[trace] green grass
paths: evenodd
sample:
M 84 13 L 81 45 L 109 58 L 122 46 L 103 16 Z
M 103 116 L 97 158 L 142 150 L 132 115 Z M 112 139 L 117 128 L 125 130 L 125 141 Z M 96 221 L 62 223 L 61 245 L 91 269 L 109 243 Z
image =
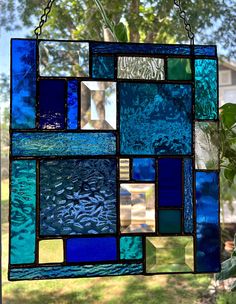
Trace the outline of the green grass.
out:
M 141 304 L 145 303 L 150 304 L 171 304 L 175 303 L 180 304 L 205 303 L 207 293 L 207 289 L 212 278 L 210 275 L 165 275 L 148 277 L 136 276 L 77 279 L 34 281 L 8 282 L 7 277 L 8 253 L 8 184 L 6 180 L 2 185 L 2 219 L 3 224 L 2 228 L 3 252 L 3 304 L 17 304 L 21 303 L 28 304 L 84 304 Z M 231 304 L 235 303 L 235 297 L 227 294 L 218 294 L 218 300 L 214 303 L 221 304 Z

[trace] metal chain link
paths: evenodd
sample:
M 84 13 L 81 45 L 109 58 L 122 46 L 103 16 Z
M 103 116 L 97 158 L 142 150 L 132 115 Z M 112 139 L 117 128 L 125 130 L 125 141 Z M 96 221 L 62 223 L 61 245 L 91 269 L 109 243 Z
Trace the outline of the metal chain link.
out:
M 185 29 L 187 31 L 188 37 L 190 40 L 191 44 L 194 44 L 194 33 L 192 31 L 190 23 L 188 22 L 186 12 L 182 9 L 181 2 L 180 0 L 174 0 L 174 4 L 178 7 L 179 11 L 179 15 L 182 20 L 184 21 Z
M 45 6 L 44 12 L 40 19 L 39 25 L 35 28 L 34 32 L 36 36 L 36 39 L 38 39 L 38 38 L 41 34 L 42 33 L 42 29 L 44 25 L 47 21 L 49 13 L 51 12 L 52 6 L 55 0 L 49 0 L 46 7 Z
M 184 21 L 185 29 L 186 30 L 191 43 L 192 44 L 194 44 L 194 35 L 192 31 L 190 23 L 188 22 L 186 13 L 182 8 L 181 4 L 181 0 L 174 0 L 174 5 L 178 7 L 179 11 L 179 15 L 182 20 Z M 49 13 L 51 12 L 52 6 L 55 0 L 49 0 L 46 7 L 45 6 L 44 12 L 40 19 L 39 25 L 35 28 L 34 32 L 36 36 L 37 40 L 40 35 L 41 35 L 43 26 L 47 21 Z

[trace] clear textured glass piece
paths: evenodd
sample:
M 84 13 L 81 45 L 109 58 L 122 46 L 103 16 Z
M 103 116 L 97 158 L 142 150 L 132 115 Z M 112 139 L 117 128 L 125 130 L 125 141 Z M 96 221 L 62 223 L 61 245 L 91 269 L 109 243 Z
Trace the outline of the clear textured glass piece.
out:
M 155 232 L 155 184 L 134 184 L 128 183 L 126 184 L 122 183 L 120 189 L 120 219 L 121 231 L 122 233 L 139 232 Z
M 116 82 L 83 81 L 81 84 L 81 128 L 85 130 L 95 129 L 100 130 L 116 130 L 116 111 L 117 107 L 116 102 Z
M 195 122 L 195 169 L 219 169 L 219 143 L 218 122 Z
M 135 79 L 158 80 L 164 80 L 165 78 L 164 67 L 164 59 L 147 57 L 118 57 L 118 78 L 123 79 Z
M 39 262 L 40 264 L 45 263 L 62 263 L 64 260 L 64 255 L 63 240 L 61 239 L 52 239 L 50 240 L 43 240 L 39 241 Z
M 120 180 L 129 180 L 130 178 L 130 160 L 128 159 L 120 159 L 119 162 L 119 166 Z
M 40 76 L 73 77 L 85 77 L 89 76 L 89 44 L 86 42 L 79 42 L 57 41 L 41 41 L 39 45 L 39 62 Z
M 193 237 L 189 236 L 168 237 L 146 237 L 146 269 L 147 273 L 177 272 L 192 272 L 194 269 Z

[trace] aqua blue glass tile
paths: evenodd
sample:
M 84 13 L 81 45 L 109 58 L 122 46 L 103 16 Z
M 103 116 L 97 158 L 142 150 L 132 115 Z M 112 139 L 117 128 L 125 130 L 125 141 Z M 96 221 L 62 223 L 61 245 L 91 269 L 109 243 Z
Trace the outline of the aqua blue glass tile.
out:
M 114 65 L 114 57 L 112 56 L 93 56 L 92 61 L 92 77 L 96 79 L 97 78 L 113 79 L 114 77 L 114 70 L 115 72 Z
M 138 236 L 126 236 L 120 238 L 120 259 L 128 260 L 131 259 L 142 259 L 143 255 L 142 237 Z
M 113 261 L 117 261 L 117 241 L 115 237 L 95 237 L 93 238 L 72 238 L 66 240 L 66 262 L 76 263 L 77 262 L 92 262 Z
M 55 160 L 51 161 L 43 160 L 40 163 L 40 231 L 41 235 L 66 235 L 111 234 L 116 232 L 116 207 L 117 203 L 116 198 L 116 159 L 68 159 L 66 160 Z
M 81 155 L 116 155 L 116 137 L 114 133 L 101 133 L 103 132 L 95 133 L 68 133 L 56 132 L 58 133 L 50 132 L 42 132 L 32 133 L 28 132 L 22 133 L 17 132 L 12 134 L 12 156 L 46 156 Z
M 36 221 L 36 161 L 32 160 L 17 160 L 12 162 L 11 177 L 11 192 L 10 233 L 10 264 L 25 264 L 34 263 L 35 259 Z
M 134 180 L 141 181 L 154 181 L 155 179 L 155 159 L 149 158 L 133 158 L 132 176 Z
M 122 44 L 107 43 L 97 42 L 93 42 L 89 44 L 92 52 L 92 54 L 142 54 L 140 53 L 147 54 L 167 54 L 190 55 L 190 50 L 191 50 L 190 46 L 176 45 L 164 45 L 156 44 L 128 43 L 120 43 Z
M 28 129 L 35 128 L 36 112 L 36 44 L 37 46 L 36 40 L 31 40 L 13 39 L 11 49 L 11 68 L 12 94 L 12 122 L 11 127 L 15 129 Z
M 181 207 L 182 205 L 182 159 L 178 158 L 163 158 L 158 160 L 158 203 L 159 207 Z
M 68 85 L 67 90 L 67 129 L 72 130 L 73 130 L 77 129 L 78 125 L 78 81 L 74 79 L 72 80 L 68 80 L 67 85 Z
M 196 241 L 196 268 L 197 272 L 216 272 L 220 271 L 220 234 L 219 211 L 219 177 L 218 172 L 196 172 L 196 229 L 197 234 Z
M 192 233 L 193 231 L 193 163 L 192 159 L 184 159 L 184 231 L 187 233 Z
M 66 81 L 64 80 L 41 79 L 39 82 L 39 109 L 40 129 L 65 129 L 65 112 L 66 90 Z
M 218 115 L 217 105 L 218 103 L 217 72 L 217 61 L 210 59 L 196 59 L 195 62 L 195 118 L 203 120 L 206 119 L 217 119 Z
M 217 56 L 216 50 L 216 46 L 194 46 L 194 54 L 197 56 L 201 55 L 204 56 L 210 56 L 212 57 Z
M 192 96 L 192 85 L 170 84 L 159 84 L 151 83 L 147 84 L 141 83 L 119 83 L 120 121 L 120 144 L 121 154 L 146 155 L 186 155 L 191 154 L 192 150 Z
M 91 277 L 98 276 L 109 276 L 124 275 L 128 275 L 143 274 L 143 263 L 137 263 L 129 264 L 125 263 L 123 264 L 106 264 L 92 265 L 70 266 L 48 266 L 33 268 L 21 268 L 11 269 L 9 276 L 10 280 L 15 280 L 38 279 L 63 278 Z

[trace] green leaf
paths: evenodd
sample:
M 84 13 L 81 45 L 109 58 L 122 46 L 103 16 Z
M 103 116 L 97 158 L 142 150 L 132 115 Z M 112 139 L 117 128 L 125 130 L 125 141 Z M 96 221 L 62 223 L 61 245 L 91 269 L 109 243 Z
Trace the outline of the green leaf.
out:
M 231 185 L 234 181 L 234 177 L 236 173 L 235 170 L 236 169 L 233 169 L 229 167 L 228 167 L 224 170 L 224 174 L 225 178 L 230 182 Z
M 127 29 L 125 25 L 121 22 L 114 26 L 114 28 L 115 34 L 119 42 L 128 42 L 128 38 Z
M 229 129 L 230 128 L 236 123 L 236 104 L 228 103 L 226 103 L 220 108 L 221 112 L 220 117 L 221 115 L 221 118 L 225 127 Z
M 222 269 L 221 272 L 216 274 L 216 279 L 219 280 L 223 280 L 227 279 L 231 277 L 235 277 L 236 275 L 236 257 L 231 257 L 231 258 L 225 261 L 221 264 Z

